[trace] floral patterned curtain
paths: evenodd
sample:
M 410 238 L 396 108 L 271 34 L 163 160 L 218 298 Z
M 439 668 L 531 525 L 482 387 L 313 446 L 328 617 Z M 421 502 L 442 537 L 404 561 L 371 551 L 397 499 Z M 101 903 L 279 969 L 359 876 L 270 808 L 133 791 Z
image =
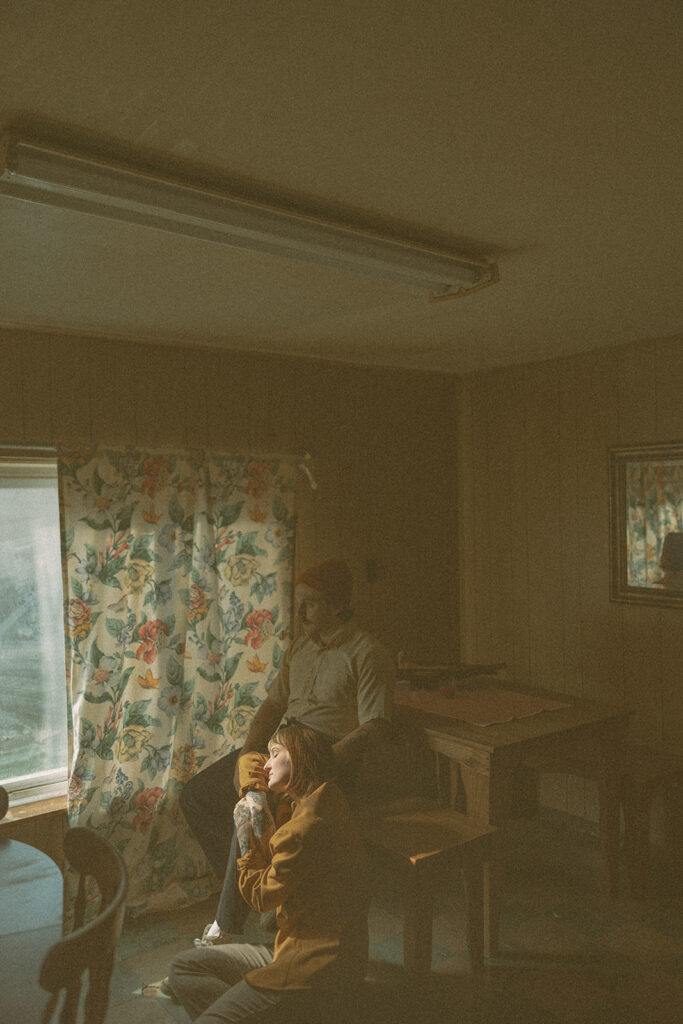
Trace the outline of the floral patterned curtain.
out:
M 667 462 L 628 462 L 626 466 L 626 489 L 628 568 L 628 578 L 632 585 L 643 586 L 657 584 L 663 574 L 659 564 L 665 536 L 672 531 L 683 531 L 683 463 Z
M 59 475 L 62 518 L 71 763 L 68 805 L 69 822 L 101 830 L 122 853 L 130 874 L 128 906 L 134 913 L 175 906 L 207 896 L 215 882 L 201 850 L 188 831 L 178 805 L 178 794 L 191 775 L 239 745 L 282 657 L 289 629 L 294 537 L 294 466 L 279 461 L 200 452 L 144 452 L 132 449 L 85 448 L 59 452 Z

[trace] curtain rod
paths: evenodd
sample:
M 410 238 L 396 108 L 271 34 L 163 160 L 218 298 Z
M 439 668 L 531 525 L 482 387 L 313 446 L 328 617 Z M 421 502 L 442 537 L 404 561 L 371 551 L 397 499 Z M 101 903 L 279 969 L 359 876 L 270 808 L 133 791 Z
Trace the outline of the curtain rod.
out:
M 45 446 L 37 446 L 18 444 L 13 444 L 9 445 L 0 445 L 0 454 L 5 461 L 9 459 L 44 458 L 54 458 L 57 454 L 57 447 Z
M 58 443 L 54 446 L 39 446 L 18 444 L 6 445 L 0 445 L 0 455 L 4 460 L 39 459 L 55 458 L 60 448 L 72 448 L 82 446 L 77 444 Z M 246 457 L 257 454 L 264 459 L 274 459 L 294 462 L 307 478 L 312 490 L 317 490 L 318 485 L 314 475 L 313 457 L 309 450 L 303 449 L 298 455 L 292 452 L 282 453 L 225 452 L 225 454 L 242 456 Z M 167 450 L 156 446 L 150 446 L 150 451 Z M 111 447 L 140 447 L 132 445 L 111 445 Z M 97 447 L 96 444 L 88 443 L 83 447 Z M 194 449 L 186 447 L 181 450 L 189 451 Z M 201 448 L 198 450 L 207 451 L 208 449 Z

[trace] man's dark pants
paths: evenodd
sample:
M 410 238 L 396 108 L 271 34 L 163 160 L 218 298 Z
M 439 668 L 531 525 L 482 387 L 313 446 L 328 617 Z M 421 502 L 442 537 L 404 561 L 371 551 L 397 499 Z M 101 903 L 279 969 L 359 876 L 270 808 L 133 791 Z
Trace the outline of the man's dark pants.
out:
M 215 762 L 192 778 L 185 786 L 180 796 L 180 807 L 190 828 L 208 859 L 213 870 L 223 884 L 215 920 L 222 931 L 231 934 L 241 934 L 250 909 L 239 892 L 237 881 L 238 874 L 236 864 L 240 851 L 234 831 L 233 810 L 238 798 L 233 782 L 236 764 L 241 751 L 235 750 Z

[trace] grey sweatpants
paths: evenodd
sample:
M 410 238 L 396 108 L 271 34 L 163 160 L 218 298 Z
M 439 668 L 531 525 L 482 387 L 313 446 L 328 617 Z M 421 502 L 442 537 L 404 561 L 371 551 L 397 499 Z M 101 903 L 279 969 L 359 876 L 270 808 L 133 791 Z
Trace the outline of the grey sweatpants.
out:
M 298 1003 L 306 1004 L 312 993 L 307 992 L 283 991 L 255 988 L 243 980 L 243 975 L 249 971 L 270 963 L 273 957 L 273 948 L 263 945 L 230 944 L 192 949 L 177 955 L 172 962 L 169 973 L 169 982 L 176 996 L 196 1024 L 238 1024 L 248 1021 L 252 1024 L 273 1016 L 272 1011 L 277 1007 L 288 1008 Z

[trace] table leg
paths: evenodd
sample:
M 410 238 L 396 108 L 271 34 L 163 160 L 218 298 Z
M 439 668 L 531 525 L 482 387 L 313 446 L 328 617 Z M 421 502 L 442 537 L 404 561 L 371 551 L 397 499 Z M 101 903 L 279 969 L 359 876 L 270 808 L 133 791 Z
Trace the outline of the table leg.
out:
M 622 781 L 622 797 L 625 831 L 624 842 L 631 895 L 643 899 L 647 892 L 647 882 L 650 840 L 651 797 L 647 786 L 627 777 Z
M 598 742 L 600 769 L 597 779 L 599 805 L 600 835 L 603 852 L 605 879 L 605 886 L 608 897 L 613 898 L 619 894 L 620 842 L 621 838 L 621 776 L 619 750 L 623 735 L 624 728 L 621 725 L 604 730 Z
M 607 893 L 610 898 L 617 897 L 619 890 L 620 833 L 620 782 L 617 774 L 611 773 L 598 780 L 599 817 L 600 821 L 600 835 L 603 852 L 605 871 L 605 880 Z
M 416 980 L 425 978 L 431 970 L 433 921 L 433 896 L 428 887 L 420 884 L 419 871 L 416 869 L 411 872 L 411 878 L 403 899 L 404 965 L 407 972 Z
M 508 815 L 512 788 L 511 784 L 512 770 L 489 761 L 485 764 L 460 764 L 460 776 L 466 796 L 466 814 L 482 824 L 491 825 L 502 824 Z M 500 910 L 503 878 L 502 861 L 497 843 L 490 860 L 484 867 L 483 879 L 484 929 L 484 951 L 486 956 L 495 957 L 499 951 Z
M 467 938 L 470 970 L 473 972 L 483 967 L 486 929 L 484 918 L 484 866 L 481 861 L 475 858 L 466 858 L 462 871 L 463 882 L 465 894 Z
M 449 759 L 448 763 L 449 767 L 449 806 L 451 810 L 457 809 L 456 805 L 460 775 L 460 770 L 458 762 Z
M 683 893 L 683 779 L 677 779 L 669 786 L 664 788 L 663 794 L 664 802 L 664 825 L 668 856 L 668 863 L 673 879 L 673 893 Z

